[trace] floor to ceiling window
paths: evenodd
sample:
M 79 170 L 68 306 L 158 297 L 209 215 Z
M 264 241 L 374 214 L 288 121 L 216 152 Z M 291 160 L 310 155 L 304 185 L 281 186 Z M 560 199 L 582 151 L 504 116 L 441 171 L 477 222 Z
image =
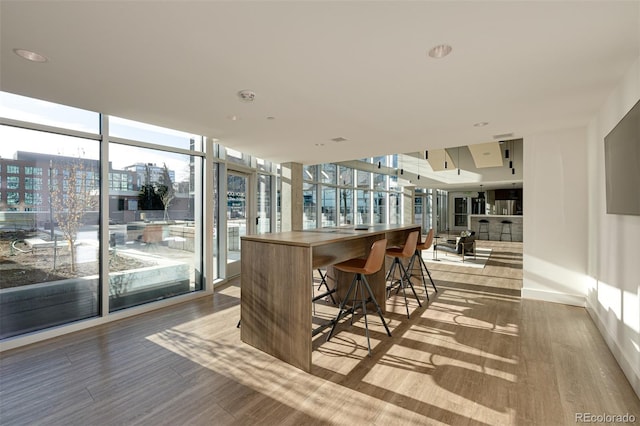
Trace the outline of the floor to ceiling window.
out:
M 157 300 L 202 289 L 202 263 L 201 256 L 202 204 L 200 198 L 202 183 L 202 162 L 200 157 L 176 152 L 113 143 L 109 145 L 110 168 L 109 173 L 109 286 L 110 310 L 114 311 Z M 145 162 L 135 162 L 131 159 L 145 159 Z M 135 265 L 127 268 L 123 270 L 123 265 Z
M 0 125 L 0 249 L 0 338 L 5 338 L 94 317 L 100 315 L 102 306 L 99 272 L 99 254 L 101 249 L 99 235 L 100 193 L 98 115 L 62 106 L 1 93 L 2 116 L 18 120 L 29 119 L 45 128 L 52 125 L 65 135 L 5 125 Z
M 197 136 L 0 92 L 0 138 L 3 142 L 0 146 L 0 250 L 2 270 L 0 274 L 0 340 L 102 316 L 136 306 L 203 289 L 203 139 Z

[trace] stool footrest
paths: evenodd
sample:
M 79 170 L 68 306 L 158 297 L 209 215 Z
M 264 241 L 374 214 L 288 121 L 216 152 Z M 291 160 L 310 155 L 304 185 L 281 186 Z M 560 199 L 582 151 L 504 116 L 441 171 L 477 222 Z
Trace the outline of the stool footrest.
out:
M 330 295 L 336 292 L 336 290 L 335 288 L 328 291 L 318 295 L 312 298 L 312 302 L 314 302 Z

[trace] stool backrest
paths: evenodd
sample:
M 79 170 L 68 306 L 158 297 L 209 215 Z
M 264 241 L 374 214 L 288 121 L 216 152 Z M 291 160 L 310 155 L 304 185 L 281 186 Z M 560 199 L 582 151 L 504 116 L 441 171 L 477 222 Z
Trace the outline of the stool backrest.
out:
M 375 241 L 371 247 L 371 249 L 363 268 L 363 274 L 368 275 L 375 273 L 381 269 L 385 258 L 385 254 L 387 243 L 387 239 L 383 239 L 381 240 Z
M 402 253 L 402 257 L 407 258 L 413 256 L 416 250 L 419 235 L 419 231 L 412 231 L 408 236 L 404 245 Z
M 429 249 L 432 245 L 434 238 L 434 232 L 433 228 L 431 228 L 428 233 L 423 246 L 424 246 L 424 249 Z

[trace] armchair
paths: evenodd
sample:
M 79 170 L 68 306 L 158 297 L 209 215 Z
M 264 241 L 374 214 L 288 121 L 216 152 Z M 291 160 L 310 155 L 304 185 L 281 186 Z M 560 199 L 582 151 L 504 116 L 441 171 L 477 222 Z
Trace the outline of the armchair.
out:
M 456 238 L 456 243 L 440 243 L 434 245 L 434 250 L 437 251 L 439 250 L 460 255 L 464 263 L 465 260 L 465 255 L 469 255 L 472 254 L 475 259 L 476 253 L 476 249 L 475 245 L 476 237 L 475 231 L 463 231 L 460 236 Z

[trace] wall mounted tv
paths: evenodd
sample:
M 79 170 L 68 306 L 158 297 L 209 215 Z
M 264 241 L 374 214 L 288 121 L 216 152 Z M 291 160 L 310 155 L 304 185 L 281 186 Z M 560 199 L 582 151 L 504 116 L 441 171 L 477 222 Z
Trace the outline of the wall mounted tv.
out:
M 611 214 L 632 215 L 640 215 L 640 99 L 604 139 L 605 153 L 605 168 L 607 213 Z

